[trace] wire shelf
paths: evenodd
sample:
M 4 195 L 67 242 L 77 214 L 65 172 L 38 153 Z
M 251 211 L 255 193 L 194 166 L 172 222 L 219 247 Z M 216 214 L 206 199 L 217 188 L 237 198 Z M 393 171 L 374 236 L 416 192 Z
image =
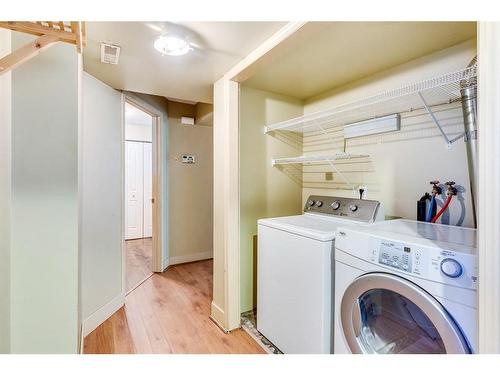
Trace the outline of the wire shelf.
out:
M 329 163 L 340 160 L 349 160 L 351 159 L 366 158 L 370 155 L 361 154 L 337 153 L 332 155 L 321 155 L 303 156 L 283 158 L 273 159 L 272 162 L 273 165 L 298 164 Z
M 311 131 L 319 129 L 324 130 L 329 128 L 342 126 L 364 120 L 376 118 L 392 114 L 408 112 L 425 108 L 432 117 L 431 107 L 461 101 L 461 95 L 460 91 L 462 82 L 467 82 L 469 87 L 476 85 L 477 67 L 473 66 L 465 69 L 391 90 L 363 99 L 324 110 L 266 126 L 266 132 L 282 130 L 301 132 Z M 447 139 L 448 144 L 451 141 Z

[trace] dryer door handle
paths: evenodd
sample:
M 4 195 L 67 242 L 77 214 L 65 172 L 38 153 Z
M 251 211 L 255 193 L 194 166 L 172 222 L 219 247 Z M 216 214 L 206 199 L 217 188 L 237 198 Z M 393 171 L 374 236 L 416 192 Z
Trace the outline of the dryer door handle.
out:
M 361 333 L 361 312 L 359 303 L 359 299 L 356 299 L 353 306 L 352 311 L 352 322 L 354 333 L 356 337 L 359 337 Z

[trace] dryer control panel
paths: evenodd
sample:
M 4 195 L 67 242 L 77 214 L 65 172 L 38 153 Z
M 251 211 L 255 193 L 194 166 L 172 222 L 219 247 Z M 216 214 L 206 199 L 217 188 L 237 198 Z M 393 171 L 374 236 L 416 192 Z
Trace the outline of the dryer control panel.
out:
M 379 220 L 383 220 L 383 214 L 379 201 L 339 197 L 323 196 L 310 195 L 305 204 L 304 211 L 306 213 L 314 213 L 364 222 L 369 223 Z

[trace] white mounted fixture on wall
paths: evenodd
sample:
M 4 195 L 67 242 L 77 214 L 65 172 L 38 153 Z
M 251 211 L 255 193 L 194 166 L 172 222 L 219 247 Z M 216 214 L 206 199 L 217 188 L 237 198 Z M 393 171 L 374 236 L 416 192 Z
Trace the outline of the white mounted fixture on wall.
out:
M 181 117 L 181 123 L 182 125 L 186 125 L 191 126 L 195 124 L 195 119 L 192 117 L 183 117 L 185 116 Z
M 107 43 L 101 43 L 101 62 L 103 63 L 116 65 L 118 62 L 121 49 L 121 47 L 116 45 L 114 45 Z
M 154 44 L 154 48 L 162 54 L 162 55 L 177 56 L 185 55 L 186 54 L 193 49 L 190 43 L 186 38 L 171 34 L 167 34 L 159 37 L 155 40 Z
M 377 134 L 400 130 L 400 114 L 394 114 L 387 116 L 377 118 L 345 125 L 343 129 L 345 139 L 364 136 Z

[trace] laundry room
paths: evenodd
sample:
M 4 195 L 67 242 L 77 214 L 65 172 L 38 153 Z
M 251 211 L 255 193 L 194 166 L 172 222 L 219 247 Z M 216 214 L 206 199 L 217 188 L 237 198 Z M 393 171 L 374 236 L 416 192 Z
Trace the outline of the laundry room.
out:
M 289 266 L 292 251 L 278 254 L 276 263 L 264 266 L 260 260 L 266 240 L 259 238 L 261 219 L 301 215 L 310 210 L 325 214 L 336 205 L 346 205 L 346 219 L 369 222 L 399 219 L 436 223 L 464 228 L 475 228 L 474 195 L 474 146 L 463 140 L 467 127 L 461 89 L 464 82 L 475 81 L 477 47 L 476 22 L 334 22 L 313 24 L 298 37 L 282 42 L 282 51 L 240 84 L 240 308 L 245 326 L 269 345 L 270 351 L 303 352 L 308 348 L 291 346 L 289 351 L 277 344 L 259 329 L 259 289 L 268 291 L 280 283 L 277 276 L 267 280 L 262 267 L 271 267 L 269 272 L 276 273 Z M 279 320 L 296 326 L 286 328 L 293 331 L 300 320 L 288 320 L 284 317 L 304 310 L 298 295 L 290 297 L 293 301 L 286 311 L 265 310 Z M 310 352 L 333 352 L 333 341 L 317 347 Z M 371 201 L 377 202 L 377 207 L 368 206 L 369 214 L 362 210 Z M 334 272 L 329 271 L 334 290 Z M 458 237 L 468 238 L 469 232 Z M 297 332 L 292 341 L 301 335 Z
M 33 10 L 37 20 L 28 19 L 25 12 L 0 20 L 0 181 L 0 277 L 0 354 L 84 354 L 84 363 L 108 354 L 135 372 L 144 368 L 140 358 L 151 357 L 162 368 L 188 353 L 180 370 L 197 363 L 196 371 L 211 369 L 205 354 L 233 355 L 247 373 L 262 372 L 285 360 L 285 371 L 303 373 L 320 367 L 338 372 L 367 369 L 374 375 L 407 369 L 421 373 L 440 361 L 446 371 L 474 373 L 485 354 L 500 354 L 500 195 L 494 191 L 500 184 L 500 22 L 486 21 L 470 7 L 454 5 L 465 14 L 455 16 L 449 6 L 404 8 L 410 14 L 391 17 L 394 7 L 368 2 L 366 7 L 352 1 L 353 15 L 339 14 L 340 4 L 322 6 L 301 3 L 295 16 L 279 3 L 275 13 L 249 3 L 256 16 L 240 7 L 226 18 L 213 2 L 199 2 L 210 9 L 190 7 L 185 14 L 174 15 L 172 3 L 148 7 L 154 14 L 115 19 L 101 11 L 58 18 Z M 229 366 L 225 355 L 217 371 Z

